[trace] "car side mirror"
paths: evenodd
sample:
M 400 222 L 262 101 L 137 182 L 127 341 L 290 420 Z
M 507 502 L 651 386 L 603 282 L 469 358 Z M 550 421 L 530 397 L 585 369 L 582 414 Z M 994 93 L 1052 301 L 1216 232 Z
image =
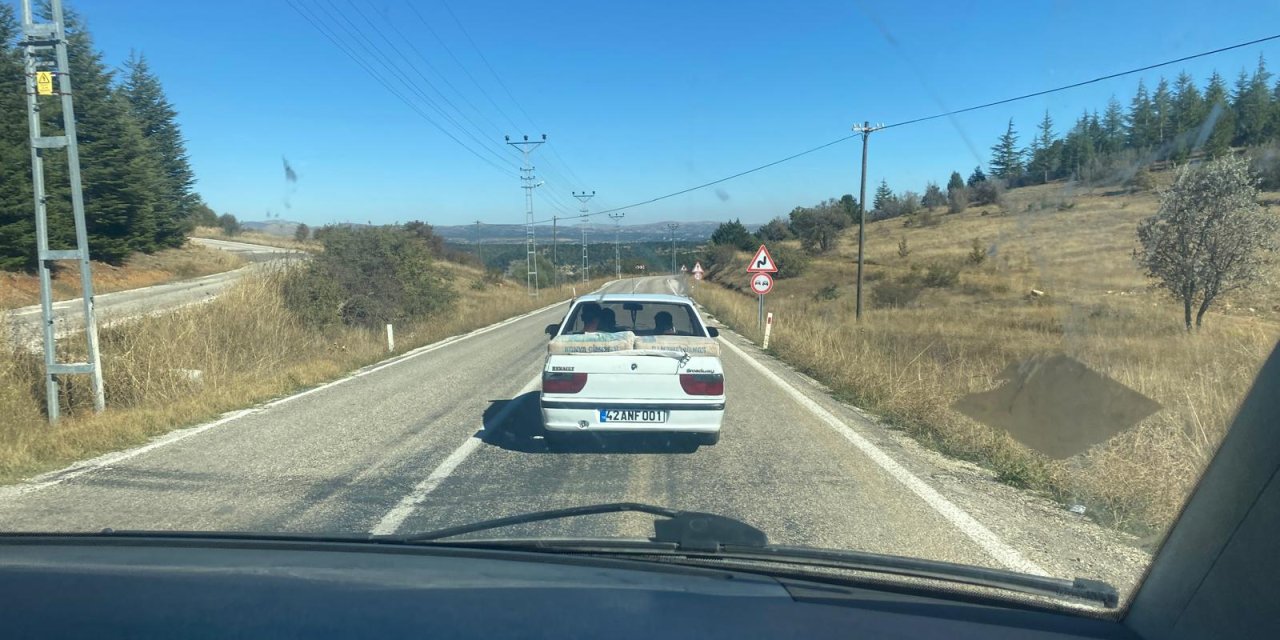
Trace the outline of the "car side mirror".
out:
M 550 324 L 546 326 L 544 332 L 550 337 L 554 337 L 558 333 L 560 326 L 559 324 Z
M 710 338 L 715 338 L 719 336 L 719 330 L 715 327 L 707 327 L 707 332 Z

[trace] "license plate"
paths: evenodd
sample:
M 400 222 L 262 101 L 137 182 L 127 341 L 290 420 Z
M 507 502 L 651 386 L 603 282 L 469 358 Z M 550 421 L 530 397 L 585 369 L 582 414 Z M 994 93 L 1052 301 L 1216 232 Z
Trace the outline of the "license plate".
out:
M 663 410 L 625 409 L 612 410 L 600 409 L 599 414 L 599 422 L 604 423 L 616 422 L 639 423 L 666 423 L 668 412 Z

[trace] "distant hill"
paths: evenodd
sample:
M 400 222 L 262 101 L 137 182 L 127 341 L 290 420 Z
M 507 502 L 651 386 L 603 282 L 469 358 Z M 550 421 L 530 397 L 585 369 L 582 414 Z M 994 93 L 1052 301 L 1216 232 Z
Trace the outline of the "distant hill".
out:
M 652 242 L 668 240 L 672 237 L 667 226 L 669 222 L 659 222 L 629 225 L 624 224 L 619 227 L 618 236 L 622 242 Z M 481 242 L 487 244 L 519 243 L 525 240 L 525 227 L 521 224 L 506 224 L 500 225 L 484 224 L 480 226 Z M 675 234 L 676 240 L 683 243 L 706 241 L 721 223 L 717 221 L 697 221 L 693 222 L 680 222 Z M 435 231 L 449 242 L 470 244 L 476 242 L 477 228 L 473 225 L 435 226 Z M 593 241 L 612 240 L 614 235 L 614 224 L 607 219 L 602 222 L 592 221 L 589 232 Z M 581 226 L 570 218 L 558 225 L 557 234 L 568 241 L 581 236 Z M 535 237 L 548 240 L 552 234 L 552 226 L 548 224 L 535 226 Z M 748 229 L 754 230 L 761 225 L 747 224 Z
M 239 222 L 242 228 L 264 234 L 292 238 L 297 227 L 300 223 L 292 221 L 282 220 L 270 220 L 266 221 L 245 221 Z
M 669 221 L 629 225 L 624 224 L 619 227 L 619 240 L 623 242 L 654 242 L 670 240 Z M 480 229 L 482 244 L 512 244 L 524 242 L 526 228 L 521 224 L 483 224 Z M 680 222 L 675 234 L 677 241 L 683 243 L 707 241 L 721 222 L 717 221 Z M 244 229 L 269 235 L 292 238 L 299 222 L 284 220 L 268 220 L 264 221 L 242 221 L 241 225 Z M 435 225 L 434 230 L 448 242 L 460 244 L 473 244 L 476 239 L 476 225 Z M 589 232 L 592 242 L 613 241 L 614 224 L 606 218 L 603 222 L 592 221 Z M 566 241 L 581 237 L 581 227 L 575 221 L 568 219 L 558 225 L 557 234 Z M 552 229 L 550 224 L 535 226 L 536 237 L 540 239 L 551 239 Z M 760 224 L 746 224 L 747 229 L 754 231 Z M 367 226 L 355 223 L 343 223 L 352 226 Z

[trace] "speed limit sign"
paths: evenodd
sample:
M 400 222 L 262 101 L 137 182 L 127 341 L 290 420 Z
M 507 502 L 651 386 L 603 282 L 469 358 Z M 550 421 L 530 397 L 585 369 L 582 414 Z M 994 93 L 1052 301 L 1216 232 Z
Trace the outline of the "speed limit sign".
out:
M 757 273 L 752 276 L 750 284 L 752 291 L 760 295 L 764 295 L 770 292 L 773 286 L 773 278 L 767 273 Z

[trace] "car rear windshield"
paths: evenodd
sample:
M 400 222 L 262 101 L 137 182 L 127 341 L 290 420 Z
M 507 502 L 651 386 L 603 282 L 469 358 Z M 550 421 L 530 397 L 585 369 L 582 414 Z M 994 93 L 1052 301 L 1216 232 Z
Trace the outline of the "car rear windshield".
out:
M 687 304 L 668 302 L 590 301 L 578 304 L 571 313 L 566 323 L 564 334 L 582 334 L 594 331 L 605 332 L 632 331 L 638 335 L 666 335 L 707 337 L 705 332 L 692 306 Z M 588 326 L 583 319 L 599 313 L 599 319 L 594 326 Z

